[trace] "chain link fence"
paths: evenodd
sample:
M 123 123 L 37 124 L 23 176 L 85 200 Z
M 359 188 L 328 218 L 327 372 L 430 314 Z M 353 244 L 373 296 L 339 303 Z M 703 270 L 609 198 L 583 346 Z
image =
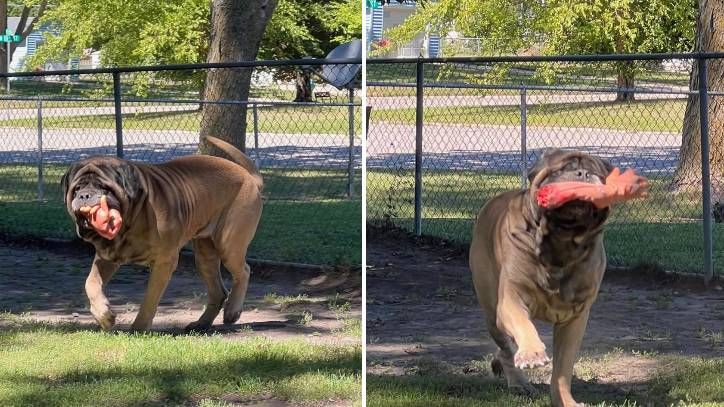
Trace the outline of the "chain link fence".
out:
M 693 55 L 667 55 L 576 57 L 463 58 L 367 61 L 367 101 L 370 114 L 367 135 L 367 222 L 381 227 L 400 227 L 413 232 L 465 243 L 470 241 L 474 217 L 487 200 L 504 191 L 527 186 L 526 172 L 547 148 L 581 150 L 609 160 L 614 166 L 634 168 L 651 180 L 651 198 L 615 207 L 604 236 L 610 265 L 619 266 L 655 265 L 667 270 L 706 273 L 724 271 L 724 227 L 720 222 L 724 193 L 724 142 L 724 90 L 717 83 L 724 71 L 722 60 L 710 55 L 699 60 Z M 709 167 L 702 187 L 702 146 L 698 80 L 701 70 L 694 74 L 696 81 L 690 86 L 691 70 L 701 62 L 710 74 L 703 91 L 710 148 Z M 712 237 L 714 247 L 713 254 L 707 248 Z M 709 227 L 713 235 L 704 237 Z
M 246 152 L 257 164 L 264 178 L 266 202 L 262 221 L 249 256 L 270 260 L 322 264 L 361 264 L 360 225 L 361 207 L 361 99 L 355 90 L 361 61 L 314 60 L 310 61 L 261 61 L 252 63 L 140 68 L 35 73 L 30 76 L 10 76 L 10 92 L 0 96 L 0 205 L 3 210 L 0 232 L 10 236 L 73 238 L 75 232 L 63 207 L 59 179 L 70 163 L 94 155 L 113 155 L 136 161 L 158 163 L 197 153 L 200 131 L 204 124 L 206 109 L 219 109 L 222 115 L 242 116 L 231 120 L 239 130 L 237 141 L 246 146 Z M 250 94 L 246 100 L 225 100 L 203 93 L 205 80 L 211 72 L 221 75 L 233 73 L 252 76 Z M 318 74 L 349 79 L 349 88 L 337 88 L 325 82 Z M 246 132 L 240 126 L 245 116 Z M 229 129 L 219 128 L 227 135 Z

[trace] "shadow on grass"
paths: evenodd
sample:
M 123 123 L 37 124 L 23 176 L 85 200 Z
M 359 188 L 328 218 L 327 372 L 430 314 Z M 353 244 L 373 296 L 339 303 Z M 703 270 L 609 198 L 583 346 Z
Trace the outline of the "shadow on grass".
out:
M 548 384 L 538 384 L 534 385 L 538 395 L 533 398 L 518 395 L 508 389 L 504 379 L 487 376 L 448 375 L 444 376 L 403 376 L 367 375 L 368 406 L 436 405 L 443 406 L 550 406 L 549 389 Z M 645 406 L 647 398 L 641 395 L 632 395 L 617 385 L 587 382 L 574 378 L 572 386 L 573 392 L 578 402 L 595 403 L 605 399 L 610 402 L 635 401 Z M 408 403 L 414 400 L 421 404 Z
M 521 150 L 499 151 L 487 151 L 479 143 L 466 149 L 459 149 L 440 153 L 426 152 L 422 164 L 424 169 L 434 171 L 484 171 L 488 174 L 502 174 L 507 173 L 519 175 L 521 167 Z M 575 149 L 609 160 L 611 164 L 623 168 L 631 167 L 646 176 L 661 175 L 671 175 L 677 169 L 679 158 L 680 146 L 600 146 L 575 145 L 563 147 L 567 149 Z M 415 151 L 405 152 L 384 153 L 384 147 L 381 152 L 368 154 L 367 159 L 367 167 L 372 170 L 383 170 L 390 171 L 408 169 L 413 169 L 415 164 Z M 547 149 L 543 148 L 527 148 L 527 168 L 531 168 Z
M 293 342 L 277 342 L 261 340 L 226 342 L 211 338 L 207 341 L 193 338 L 184 341 L 163 335 L 83 334 L 85 327 L 53 326 L 31 324 L 0 332 L 0 341 L 19 336 L 30 341 L 24 344 L 24 351 L 42 351 L 49 346 L 51 354 L 60 350 L 45 342 L 47 337 L 58 339 L 65 338 L 69 346 L 63 355 L 58 355 L 58 363 L 50 362 L 47 371 L 33 366 L 6 370 L 0 379 L 0 387 L 13 390 L 0 395 L 4 405 L 33 406 L 60 405 L 111 405 L 122 406 L 160 404 L 183 404 L 197 400 L 203 396 L 218 396 L 233 393 L 243 398 L 270 396 L 295 399 L 321 399 L 354 397 L 355 390 L 335 387 L 350 382 L 357 382 L 361 369 L 361 353 L 353 348 L 328 348 Z M 101 358 L 111 356 L 106 363 L 82 364 L 82 359 L 95 355 Z M 314 382 L 314 378 L 324 381 L 319 394 L 314 393 L 320 384 Z M 112 357 L 116 348 L 122 357 Z
M 326 145 L 302 145 L 310 141 L 295 141 L 294 136 L 289 136 L 287 144 L 268 147 L 253 148 L 249 139 L 247 152 L 262 169 L 270 167 L 296 169 L 343 170 L 347 168 L 350 149 L 343 135 L 319 135 L 320 141 L 327 141 Z M 169 140 L 166 142 L 128 143 L 123 146 L 124 159 L 149 163 L 160 163 L 184 156 L 197 154 L 198 141 L 184 142 L 178 137 L 170 137 L 165 134 L 158 136 Z M 116 146 L 99 142 L 98 146 L 77 148 L 47 149 L 43 151 L 43 161 L 47 164 L 62 164 L 67 165 L 78 160 L 96 155 L 116 156 Z M 0 161 L 3 165 L 28 166 L 34 175 L 37 167 L 38 157 L 37 149 L 23 150 L 0 151 Z M 353 162 L 357 168 L 361 162 L 361 145 L 355 145 L 352 149 Z M 91 134 L 88 138 L 99 139 Z
M 724 386 L 720 376 L 724 368 L 724 359 L 687 358 L 675 356 L 664 358 L 656 372 L 649 379 L 602 382 L 596 379 L 584 380 L 574 377 L 571 390 L 578 401 L 594 405 L 604 402 L 606 406 L 670 406 L 682 401 L 704 403 L 711 406 L 724 402 Z M 368 406 L 401 406 L 424 405 L 451 406 L 550 406 L 549 387 L 546 383 L 535 385 L 538 395 L 533 398 L 519 396 L 508 390 L 504 379 L 489 376 L 452 375 L 406 376 L 367 375 Z

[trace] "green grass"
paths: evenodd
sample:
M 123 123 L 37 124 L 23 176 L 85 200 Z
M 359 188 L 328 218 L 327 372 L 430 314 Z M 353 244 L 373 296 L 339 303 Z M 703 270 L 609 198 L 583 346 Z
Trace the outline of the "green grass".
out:
M 686 100 L 676 100 L 638 101 L 630 103 L 606 102 L 583 103 L 543 104 L 529 105 L 527 113 L 527 126 L 541 127 L 598 128 L 639 131 L 680 132 L 682 126 Z M 520 106 L 450 106 L 448 107 L 425 107 L 424 123 L 465 124 L 520 125 Z M 376 121 L 414 125 L 415 121 L 415 109 L 378 109 L 372 113 Z
M 280 106 L 278 107 L 259 107 L 258 112 L 258 128 L 260 132 L 267 132 L 291 134 L 335 134 L 346 135 L 349 130 L 348 111 L 347 107 L 308 107 Z M 123 115 L 123 129 L 152 130 L 166 130 L 199 131 L 201 120 L 201 113 L 192 109 L 187 111 L 132 113 Z M 43 126 L 48 129 L 61 128 L 91 128 L 110 129 L 115 128 L 115 120 L 112 114 L 73 116 L 64 117 L 60 116 L 43 117 Z M 0 126 L 6 127 L 37 128 L 37 119 L 33 118 L 0 120 Z M 247 109 L 247 132 L 253 132 L 253 109 Z M 359 114 L 356 114 L 356 134 L 360 134 Z
M 698 193 L 682 193 L 674 196 L 665 190 L 667 178 L 650 178 L 651 192 L 649 199 L 629 202 L 614 209 L 604 235 L 609 264 L 623 266 L 635 266 L 643 264 L 658 265 L 668 270 L 701 272 L 703 265 L 703 242 L 701 222 L 701 199 Z M 504 191 L 521 187 L 519 175 L 500 175 L 461 171 L 426 171 L 423 178 L 423 211 L 422 230 L 424 234 L 463 243 L 470 242 L 474 217 L 486 201 Z M 367 176 L 367 215 L 370 222 L 383 222 L 386 218 L 395 225 L 409 230 L 413 229 L 413 210 L 414 177 L 411 171 L 398 171 L 394 172 L 370 170 Z M 724 273 L 724 252 L 721 245 L 724 240 L 724 224 L 713 224 L 713 231 L 715 272 Z
M 724 359 L 675 356 L 656 356 L 658 369 L 649 380 L 636 384 L 633 390 L 624 391 L 607 383 L 600 383 L 597 378 L 585 378 L 589 383 L 573 381 L 573 393 L 578 402 L 584 402 L 588 405 L 602 407 L 669 406 L 711 407 L 724 405 L 724 382 L 720 373 L 724 370 Z M 547 393 L 547 386 L 540 387 L 544 394 L 533 399 L 514 395 L 506 389 L 503 379 L 493 379 L 489 376 L 442 374 L 414 376 L 367 376 L 367 406 L 372 407 L 382 406 L 389 407 L 416 406 L 483 407 L 515 406 L 546 407 L 550 405 L 550 399 Z
M 95 97 L 112 98 L 112 77 L 108 74 L 91 75 L 84 75 L 82 79 L 69 82 L 61 82 L 41 81 L 30 78 L 26 78 L 12 81 L 10 97 L 15 96 L 35 97 L 39 96 L 58 97 L 56 96 L 82 98 Z M 146 89 L 146 96 L 152 98 L 197 99 L 199 95 L 199 85 L 192 81 L 162 79 Z M 292 101 L 295 96 L 295 91 L 270 86 L 266 87 L 252 86 L 250 90 L 250 98 L 271 98 Z M 123 97 L 140 97 L 133 87 L 133 79 L 126 74 L 121 85 Z M 4 87 L 0 92 L 6 96 Z
M 359 198 L 351 200 L 345 199 L 346 183 L 346 174 L 342 171 L 263 169 L 266 200 L 260 224 L 249 251 L 249 256 L 257 259 L 332 265 L 361 265 L 361 203 Z M 71 239 L 76 237 L 74 228 L 62 202 L 59 180 L 67 167 L 49 164 L 45 169 L 45 188 L 47 202 L 36 202 L 37 180 L 34 166 L 0 166 L 0 232 L 11 237 L 45 237 Z M 356 174 L 355 196 L 360 197 L 360 173 Z
M 1 406 L 112 406 L 165 405 L 197 405 L 199 400 L 205 400 L 206 405 L 222 405 L 217 400 L 224 396 L 247 400 L 272 397 L 296 403 L 335 400 L 358 403 L 361 398 L 361 345 L 315 345 L 303 340 L 289 340 L 254 338 L 232 341 L 218 337 L 152 334 L 105 333 L 85 330 L 75 325 L 56 325 L 34 322 L 23 322 L 13 315 L 3 313 L 0 317 L 0 399 Z

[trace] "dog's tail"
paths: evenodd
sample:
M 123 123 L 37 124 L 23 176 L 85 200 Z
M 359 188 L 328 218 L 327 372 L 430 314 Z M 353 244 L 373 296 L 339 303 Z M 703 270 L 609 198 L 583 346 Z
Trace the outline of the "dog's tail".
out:
M 261 191 L 263 184 L 263 180 L 254 162 L 245 154 L 229 143 L 216 137 L 209 136 L 205 136 L 204 139 L 221 150 L 231 158 L 231 160 L 243 168 L 258 181 L 259 188 Z

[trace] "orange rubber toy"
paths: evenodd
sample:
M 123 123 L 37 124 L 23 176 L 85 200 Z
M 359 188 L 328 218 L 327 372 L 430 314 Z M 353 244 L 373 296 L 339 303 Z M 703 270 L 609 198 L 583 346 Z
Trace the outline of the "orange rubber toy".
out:
M 99 203 L 92 207 L 86 206 L 79 209 L 85 215 L 87 219 L 97 233 L 108 240 L 112 240 L 117 235 L 121 228 L 122 224 L 122 218 L 119 211 L 113 208 L 109 208 L 107 202 L 107 197 L 102 195 Z
M 631 168 L 622 173 L 617 167 L 607 176 L 605 184 L 593 184 L 581 182 L 561 182 L 548 184 L 540 188 L 537 193 L 537 202 L 540 207 L 551 209 L 558 207 L 570 201 L 579 200 L 592 202 L 599 209 L 611 206 L 616 203 L 638 198 L 644 198 L 648 196 L 649 183 L 645 177 L 636 175 Z

